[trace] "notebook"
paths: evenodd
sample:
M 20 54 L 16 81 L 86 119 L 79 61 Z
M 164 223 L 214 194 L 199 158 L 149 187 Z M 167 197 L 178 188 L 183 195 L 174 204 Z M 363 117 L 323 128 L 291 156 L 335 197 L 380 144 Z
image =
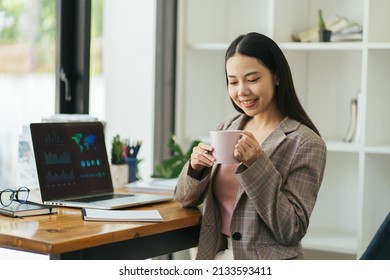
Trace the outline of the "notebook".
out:
M 104 128 L 102 122 L 44 122 L 30 124 L 31 134 L 42 202 L 51 205 L 82 208 L 115 209 L 156 202 L 171 200 L 173 196 L 165 195 L 116 193 L 113 188 L 104 136 Z
M 48 205 L 44 205 L 28 201 L 24 203 L 20 203 L 15 201 L 16 202 L 12 202 L 9 206 L 4 206 L 0 208 L 0 214 L 12 217 L 22 217 L 33 216 L 38 215 L 53 214 L 57 213 L 57 209 L 53 206 Z

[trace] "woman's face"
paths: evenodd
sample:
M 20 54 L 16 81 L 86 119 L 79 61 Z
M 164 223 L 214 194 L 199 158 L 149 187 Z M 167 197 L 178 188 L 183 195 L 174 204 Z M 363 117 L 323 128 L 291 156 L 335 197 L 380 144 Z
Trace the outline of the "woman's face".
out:
M 227 60 L 226 64 L 226 68 L 228 83 L 228 91 L 230 96 L 234 103 L 244 111 L 246 115 L 253 117 L 259 114 L 270 112 L 270 113 L 277 109 L 276 103 L 274 97 L 275 87 L 279 82 L 272 72 L 255 58 L 238 54 L 236 54 Z

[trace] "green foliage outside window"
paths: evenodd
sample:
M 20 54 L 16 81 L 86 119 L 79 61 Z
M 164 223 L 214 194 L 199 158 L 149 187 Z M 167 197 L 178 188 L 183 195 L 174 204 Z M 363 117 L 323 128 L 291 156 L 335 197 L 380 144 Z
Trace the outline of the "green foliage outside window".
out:
M 2 0 L 0 3 L 0 43 L 4 43 L 15 42 L 19 35 L 19 27 L 18 29 L 20 18 L 22 13 L 25 9 L 24 7 L 26 1 L 8 0 Z
M 29 71 L 43 73 L 54 72 L 55 62 L 56 19 L 56 0 L 0 0 L 0 58 L 7 59 L 7 63 L 11 63 L 11 69 L 21 69 L 15 71 L 24 72 Z M 102 58 L 102 45 L 103 15 L 103 0 L 91 0 L 91 51 L 90 70 L 91 74 L 100 74 L 102 70 L 101 62 Z M 24 61 L 28 60 L 33 69 L 22 69 Z M 7 69 L 2 69 L 0 64 L 0 72 L 8 72 Z M 32 16 L 37 13 L 37 16 Z

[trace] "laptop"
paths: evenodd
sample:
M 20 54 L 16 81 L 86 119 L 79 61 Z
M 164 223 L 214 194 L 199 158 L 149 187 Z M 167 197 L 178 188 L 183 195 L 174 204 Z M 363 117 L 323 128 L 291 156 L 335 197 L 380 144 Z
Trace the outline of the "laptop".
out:
M 41 197 L 44 204 L 81 208 L 112 209 L 118 209 L 133 206 L 171 200 L 173 196 L 154 194 L 140 194 L 118 193 L 114 192 L 104 136 L 104 125 L 100 122 L 44 122 L 30 124 L 31 133 Z

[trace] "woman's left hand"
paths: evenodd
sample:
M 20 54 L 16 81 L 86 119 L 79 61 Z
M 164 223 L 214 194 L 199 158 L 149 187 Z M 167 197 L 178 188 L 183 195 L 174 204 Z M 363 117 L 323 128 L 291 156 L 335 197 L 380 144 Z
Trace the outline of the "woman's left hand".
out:
M 260 146 L 258 142 L 252 133 L 247 131 L 242 131 L 242 135 L 235 147 L 234 154 L 235 157 L 245 165 L 248 167 L 255 161 L 260 157 L 262 151 Z

